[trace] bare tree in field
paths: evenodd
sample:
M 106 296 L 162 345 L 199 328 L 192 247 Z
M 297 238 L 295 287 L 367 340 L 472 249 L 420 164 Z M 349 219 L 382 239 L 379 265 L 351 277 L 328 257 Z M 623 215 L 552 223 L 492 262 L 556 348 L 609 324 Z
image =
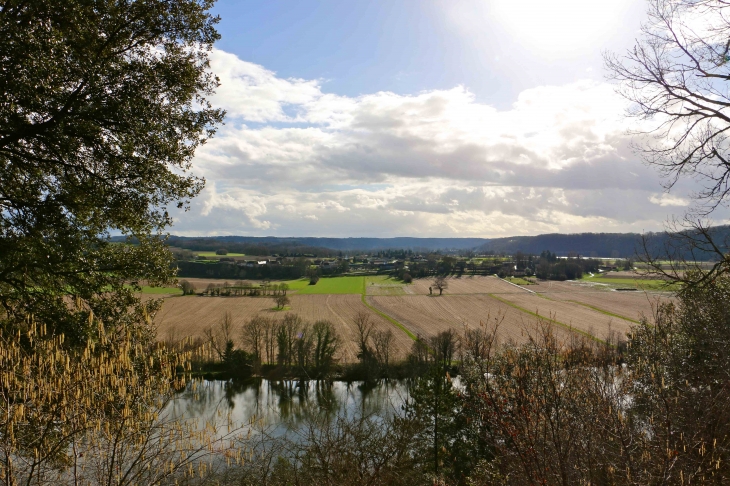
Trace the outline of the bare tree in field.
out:
M 439 276 L 434 280 L 433 284 L 439 291 L 439 295 L 442 295 L 444 288 L 445 290 L 448 286 L 448 282 L 445 276 Z
M 289 297 L 283 294 L 279 294 L 274 297 L 274 298 L 277 308 L 282 309 L 286 306 L 290 304 L 290 300 Z
M 217 354 L 219 360 L 223 360 L 223 355 L 225 351 L 227 343 L 232 340 L 233 330 L 233 325 L 231 313 L 227 311 L 217 324 L 211 326 L 203 330 L 203 334 L 206 342 L 210 345 L 212 350 Z

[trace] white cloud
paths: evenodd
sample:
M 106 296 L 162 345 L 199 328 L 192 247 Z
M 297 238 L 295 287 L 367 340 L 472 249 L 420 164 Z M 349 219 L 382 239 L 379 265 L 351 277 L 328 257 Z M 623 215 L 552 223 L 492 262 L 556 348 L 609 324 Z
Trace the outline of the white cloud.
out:
M 208 186 L 189 213 L 179 214 L 173 231 L 179 233 L 363 236 L 497 236 L 561 231 L 637 231 L 660 228 L 668 207 L 685 205 L 692 186 L 683 182 L 670 194 L 659 195 L 659 179 L 654 170 L 641 164 L 630 150 L 622 101 L 608 84 L 582 81 L 562 86 L 540 86 L 522 92 L 508 111 L 479 102 L 465 86 L 406 95 L 383 92 L 347 97 L 323 93 L 318 81 L 278 78 L 275 73 L 221 51 L 214 51 L 211 68 L 220 76 L 222 87 L 214 101 L 233 115 L 215 138 L 197 152 L 195 172 L 207 178 Z
M 663 207 L 666 206 L 689 206 L 691 202 L 688 199 L 672 195 L 665 193 L 661 194 L 653 194 L 648 198 L 651 203 L 656 204 Z

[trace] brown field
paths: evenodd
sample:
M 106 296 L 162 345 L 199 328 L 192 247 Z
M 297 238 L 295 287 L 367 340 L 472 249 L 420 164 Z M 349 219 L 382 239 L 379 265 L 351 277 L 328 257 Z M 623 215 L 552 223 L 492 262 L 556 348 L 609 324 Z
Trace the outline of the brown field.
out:
M 658 302 L 672 299 L 664 294 L 636 292 L 593 291 L 595 292 L 579 292 L 571 293 L 563 292 L 545 294 L 551 299 L 563 301 L 575 301 L 621 316 L 637 321 L 643 317 L 651 318 Z
M 668 293 L 616 292 L 582 282 L 544 282 L 524 287 L 537 295 L 495 277 L 450 277 L 443 296 L 428 296 L 428 289 L 434 279 L 417 279 L 410 285 L 393 284 L 388 279 L 366 286 L 368 302 L 415 334 L 429 337 L 452 327 L 462 333 L 465 324 L 471 327 L 483 322 L 493 324 L 496 317 L 500 321 L 499 342 L 525 342 L 527 332 L 534 329 L 536 319 L 533 315 L 511 306 L 511 304 L 603 339 L 610 329 L 622 335 L 643 315 L 650 316 L 657 299 L 672 299 Z M 155 320 L 160 339 L 201 336 L 204 329 L 218 322 L 229 311 L 236 327 L 258 313 L 282 318 L 285 312 L 273 310 L 272 298 L 179 296 L 165 299 L 163 307 Z M 300 295 L 292 294 L 290 310 L 310 322 L 320 319 L 329 320 L 337 326 L 344 343 L 338 357 L 345 362 L 355 362 L 356 354 L 354 316 L 360 310 L 370 315 L 377 329 L 394 331 L 394 359 L 405 358 L 413 342 L 404 332 L 365 306 L 357 294 L 328 295 L 324 294 Z M 200 279 L 187 279 L 202 288 L 211 282 L 222 283 L 226 280 Z M 561 336 L 568 337 L 570 333 L 557 323 L 555 328 Z M 143 295 L 143 298 L 160 298 L 166 295 Z
M 578 304 L 562 301 L 549 300 L 533 294 L 509 294 L 500 297 L 526 310 L 557 321 L 561 323 L 591 334 L 601 339 L 607 337 L 609 330 L 616 332 L 622 337 L 634 323 L 620 318 L 607 315 Z
M 535 321 L 534 317 L 511 307 L 488 295 L 457 295 L 436 297 L 414 295 L 410 296 L 378 296 L 368 297 L 368 302 L 379 310 L 394 318 L 415 334 L 425 337 L 429 337 L 453 327 L 458 333 L 463 332 L 465 325 L 475 328 L 482 324 L 490 326 L 499 321 L 498 337 L 500 342 L 513 341 L 517 343 L 526 341 L 526 331 L 531 330 Z M 558 334 L 567 334 L 562 327 L 557 328 Z
M 283 317 L 285 311 L 278 311 L 271 309 L 274 305 L 272 298 L 186 296 L 167 299 L 155 319 L 160 339 L 171 339 L 192 336 L 200 336 L 203 330 L 219 322 L 226 312 L 230 312 L 233 320 L 234 328 L 238 328 L 249 319 L 257 314 Z M 410 349 L 412 341 L 409 337 L 386 320 L 370 310 L 362 303 L 360 295 L 292 295 L 290 312 L 298 314 L 306 321 L 313 322 L 320 319 L 331 321 L 336 325 L 343 341 L 342 350 L 337 357 L 346 362 L 356 362 L 357 347 L 355 343 L 357 332 L 353 322 L 356 312 L 363 311 L 368 312 L 377 329 L 392 330 L 394 334 L 394 359 L 403 358 Z M 236 332 L 234 338 L 238 337 Z
M 477 294 L 529 293 L 496 277 L 490 276 L 463 276 L 461 277 L 451 277 L 447 278 L 448 287 L 444 290 L 443 295 Z M 423 278 L 421 279 L 414 279 L 412 284 L 406 287 L 406 291 L 410 294 L 423 295 L 429 295 L 429 286 L 433 287 L 434 294 L 438 294 L 438 290 L 433 286 L 434 278 Z M 535 291 L 541 286 L 538 285 L 530 285 L 529 289 Z

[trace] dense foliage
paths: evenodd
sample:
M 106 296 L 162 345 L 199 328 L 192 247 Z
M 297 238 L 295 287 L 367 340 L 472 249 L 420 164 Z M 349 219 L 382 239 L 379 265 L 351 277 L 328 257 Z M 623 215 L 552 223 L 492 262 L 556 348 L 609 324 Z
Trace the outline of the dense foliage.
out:
M 224 113 L 210 107 L 205 98 L 217 85 L 217 79 L 208 71 L 208 53 L 218 36 L 213 26 L 217 20 L 208 13 L 212 1 L 184 0 L 119 1 L 115 0 L 5 1 L 0 7 L 0 91 L 4 94 L 0 107 L 0 298 L 6 326 L 20 326 L 27 315 L 66 335 L 67 343 L 82 342 L 91 331 L 85 318 L 89 309 L 112 326 L 132 323 L 125 310 L 138 303 L 124 284 L 146 280 L 152 283 L 167 281 L 172 275 L 169 255 L 160 236 L 171 221 L 167 206 L 182 207 L 202 189 L 203 181 L 188 173 L 195 149 L 211 136 Z M 134 236 L 140 244 L 133 246 L 108 242 L 111 232 Z M 80 297 L 85 303 L 78 312 L 64 303 L 67 293 Z

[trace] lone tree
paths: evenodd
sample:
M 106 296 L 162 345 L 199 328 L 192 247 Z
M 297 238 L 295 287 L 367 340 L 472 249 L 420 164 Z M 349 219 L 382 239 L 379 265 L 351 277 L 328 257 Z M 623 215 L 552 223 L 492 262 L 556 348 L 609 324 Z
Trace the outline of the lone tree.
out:
M 91 333 L 89 311 L 109 325 L 141 323 L 153 304 L 142 305 L 135 294 L 142 279 L 158 285 L 173 278 L 172 256 L 165 246 L 164 230 L 173 222 L 168 208 L 185 208 L 205 182 L 189 173 L 195 149 L 211 137 L 224 114 L 205 101 L 219 83 L 210 71 L 208 55 L 219 36 L 214 27 L 218 19 L 208 13 L 213 0 L 81 1 L 35 0 L 31 2 L 7 2 L 0 7 L 0 158 L 0 296 L 6 328 L 21 327 L 28 314 L 48 326 L 49 332 L 64 333 L 68 344 L 84 342 Z M 127 236 L 130 245 L 114 244 L 108 240 L 112 232 Z M 67 294 L 76 296 L 82 304 L 69 307 Z
M 187 280 L 181 280 L 179 283 L 181 289 L 183 293 L 183 295 L 194 295 L 196 291 L 194 284 L 193 284 Z
M 286 306 L 290 304 L 290 298 L 285 295 L 281 294 L 274 297 L 274 298 L 277 308 L 282 309 Z
M 309 268 L 307 271 L 307 275 L 309 279 L 309 285 L 316 285 L 320 278 L 319 276 L 319 272 L 317 268 Z
M 447 279 L 443 276 L 439 276 L 434 280 L 433 284 L 439 291 L 439 295 L 442 295 L 443 290 L 447 288 L 448 284 Z

